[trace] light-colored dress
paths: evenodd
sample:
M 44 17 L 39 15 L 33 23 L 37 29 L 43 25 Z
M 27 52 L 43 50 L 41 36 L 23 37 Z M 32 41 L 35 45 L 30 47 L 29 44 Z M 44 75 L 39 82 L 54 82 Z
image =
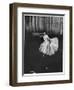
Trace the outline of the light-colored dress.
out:
M 55 53 L 57 50 L 58 52 L 58 46 L 59 48 L 58 42 L 58 38 L 56 37 L 52 39 L 51 40 L 51 45 L 50 43 L 51 51 L 50 49 L 51 54 L 50 55 L 56 54 Z
M 47 55 L 51 56 L 51 55 L 55 54 L 55 53 L 58 49 L 58 38 L 49 39 L 49 36 L 48 35 L 44 35 L 43 38 L 44 39 L 43 43 L 40 44 L 39 51 L 44 54 Z

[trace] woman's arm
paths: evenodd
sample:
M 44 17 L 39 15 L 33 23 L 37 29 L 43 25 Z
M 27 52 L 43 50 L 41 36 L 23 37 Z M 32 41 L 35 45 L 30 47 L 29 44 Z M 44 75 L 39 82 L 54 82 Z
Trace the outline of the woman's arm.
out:
M 35 33 L 31 33 L 35 36 L 43 37 L 44 36 L 43 33 L 39 33 L 33 32 Z

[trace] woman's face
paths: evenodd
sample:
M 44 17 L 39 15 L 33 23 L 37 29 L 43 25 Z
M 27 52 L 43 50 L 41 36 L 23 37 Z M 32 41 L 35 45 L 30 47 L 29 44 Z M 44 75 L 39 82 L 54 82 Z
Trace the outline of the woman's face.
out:
M 46 34 L 45 31 L 44 34 Z

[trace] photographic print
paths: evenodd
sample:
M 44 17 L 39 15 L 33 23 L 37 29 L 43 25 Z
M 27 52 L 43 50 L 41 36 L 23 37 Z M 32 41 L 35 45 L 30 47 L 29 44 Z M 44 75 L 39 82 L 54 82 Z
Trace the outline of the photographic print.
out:
M 10 81 L 9 81 L 11 86 L 20 86 L 35 85 L 54 84 L 72 83 L 72 7 L 70 6 L 49 5 L 35 4 L 34 4 L 15 3 L 11 4 L 10 5 Z
M 23 40 L 22 43 L 23 47 L 22 50 L 23 55 L 23 59 L 24 65 L 23 63 L 24 70 L 24 74 L 29 74 L 29 73 L 33 74 L 38 73 L 47 73 L 62 72 L 63 70 L 63 59 L 62 61 L 63 57 L 63 29 L 64 15 L 60 14 L 61 15 L 55 14 L 57 15 L 53 14 L 46 14 L 48 15 L 40 14 L 42 15 L 38 14 L 24 14 L 24 12 L 22 16 L 23 22 L 23 30 L 22 28 L 23 32 L 22 34 L 23 38 L 22 36 Z

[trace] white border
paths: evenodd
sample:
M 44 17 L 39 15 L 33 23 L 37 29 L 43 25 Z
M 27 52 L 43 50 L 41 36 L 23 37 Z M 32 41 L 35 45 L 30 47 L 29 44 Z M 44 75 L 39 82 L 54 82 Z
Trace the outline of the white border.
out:
M 18 59 L 17 64 L 17 82 L 32 82 L 37 81 L 35 82 L 42 81 L 48 81 L 63 80 L 69 80 L 69 66 L 70 68 L 69 63 L 69 36 L 70 38 L 69 33 L 69 10 L 62 10 L 56 9 L 58 10 L 52 9 L 45 9 L 31 8 L 23 8 L 19 7 L 17 10 L 17 33 L 18 31 L 17 36 L 17 46 L 18 44 L 17 48 L 18 46 L 17 51 L 18 49 L 17 54 L 17 61 Z M 64 68 L 63 66 L 63 72 L 61 73 L 48 73 L 47 75 L 47 73 L 35 75 L 35 74 L 27 76 L 27 75 L 22 76 L 22 12 L 26 12 L 26 13 L 30 12 L 35 13 L 46 13 L 61 14 L 65 14 L 64 22 L 63 37 L 64 38 L 63 41 L 63 47 L 64 45 L 63 50 L 63 64 Z

